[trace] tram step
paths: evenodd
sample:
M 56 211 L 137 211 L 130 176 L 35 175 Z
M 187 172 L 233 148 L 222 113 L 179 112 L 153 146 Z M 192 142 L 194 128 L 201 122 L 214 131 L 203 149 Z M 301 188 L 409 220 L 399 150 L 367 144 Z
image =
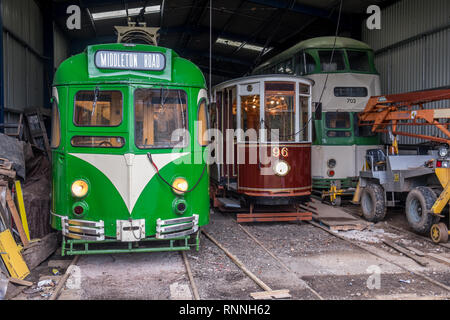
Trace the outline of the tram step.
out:
M 223 204 L 225 208 L 231 208 L 235 209 L 236 208 L 241 208 L 241 206 L 239 202 L 238 201 L 227 198 L 216 198 L 219 202 Z

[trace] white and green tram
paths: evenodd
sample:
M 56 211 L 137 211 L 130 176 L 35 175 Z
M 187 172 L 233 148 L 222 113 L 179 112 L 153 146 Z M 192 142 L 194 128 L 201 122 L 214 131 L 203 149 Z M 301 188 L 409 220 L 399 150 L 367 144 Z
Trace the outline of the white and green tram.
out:
M 379 148 L 380 142 L 380 136 L 372 133 L 369 127 L 359 127 L 357 114 L 364 110 L 370 96 L 380 95 L 380 84 L 379 75 L 374 64 L 374 52 L 367 44 L 353 39 L 341 37 L 320 37 L 304 41 L 275 56 L 259 66 L 252 72 L 256 74 L 293 74 L 306 77 L 315 82 L 312 91 L 312 98 L 315 105 L 315 114 L 312 120 L 313 124 L 312 169 L 313 190 L 327 195 L 329 190 L 335 190 L 332 204 L 339 204 L 341 199 L 340 195 L 351 194 L 357 184 L 359 172 L 365 163 L 366 150 Z

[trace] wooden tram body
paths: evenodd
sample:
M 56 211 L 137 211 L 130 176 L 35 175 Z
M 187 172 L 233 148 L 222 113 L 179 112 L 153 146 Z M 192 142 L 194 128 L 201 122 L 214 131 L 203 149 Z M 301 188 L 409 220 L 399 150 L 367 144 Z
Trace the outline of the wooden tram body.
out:
M 232 80 L 213 87 L 213 101 L 210 111 L 211 125 L 219 134 L 213 139 L 215 144 L 215 162 L 210 168 L 212 194 L 215 206 L 224 209 L 249 210 L 251 215 L 238 215 L 238 221 L 302 220 L 311 218 L 308 214 L 298 212 L 297 205 L 308 201 L 311 194 L 311 94 L 312 81 L 301 77 L 281 75 L 274 76 L 253 76 Z M 257 215 L 253 209 L 265 206 L 264 213 Z M 280 206 L 289 206 L 289 212 L 284 213 Z M 278 211 L 269 215 L 267 211 Z M 297 207 L 292 212 L 292 206 Z

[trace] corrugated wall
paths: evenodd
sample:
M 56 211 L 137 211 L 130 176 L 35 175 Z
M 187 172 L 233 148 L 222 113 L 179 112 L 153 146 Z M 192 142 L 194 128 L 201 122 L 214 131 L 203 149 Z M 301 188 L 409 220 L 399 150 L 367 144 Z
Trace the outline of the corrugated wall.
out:
M 19 112 L 29 108 L 42 107 L 43 101 L 43 93 L 46 89 L 43 82 L 44 70 L 43 62 L 39 55 L 43 56 L 43 25 L 42 16 L 38 7 L 33 0 L 2 0 L 2 15 L 4 28 L 3 33 L 3 43 L 4 49 L 3 60 L 4 64 L 5 102 L 5 109 Z M 29 47 L 28 49 L 24 44 L 25 42 Z M 17 39 L 20 38 L 24 43 Z
M 382 92 L 386 94 L 397 93 L 450 86 L 450 1 L 446 0 L 403 0 L 383 10 L 381 14 L 381 30 L 368 30 L 364 23 L 362 32 L 363 40 L 373 47 L 376 53 L 375 63 L 381 76 L 381 84 Z M 412 132 L 418 132 L 430 135 L 435 135 L 439 134 L 438 130 L 431 126 L 415 127 L 408 127 L 404 126 L 401 131 Z M 400 137 L 400 143 L 407 144 L 414 144 L 422 142 L 422 140 L 406 137 Z M 450 107 L 449 102 L 427 106 L 437 108 Z
M 69 57 L 69 48 L 70 44 L 65 37 L 65 36 L 61 30 L 55 25 L 54 28 L 54 69 L 56 70 L 63 61 Z

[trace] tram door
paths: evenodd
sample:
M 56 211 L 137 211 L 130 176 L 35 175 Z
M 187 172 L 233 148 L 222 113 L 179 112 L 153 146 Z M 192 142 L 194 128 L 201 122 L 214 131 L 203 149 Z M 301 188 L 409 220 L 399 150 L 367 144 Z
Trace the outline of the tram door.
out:
M 224 142 L 223 146 L 224 150 L 224 164 L 223 168 L 224 170 L 223 174 L 226 180 L 226 183 L 230 189 L 238 187 L 236 183 L 237 169 L 236 163 L 237 159 L 236 144 L 237 140 L 234 131 L 236 128 L 236 117 L 237 111 L 236 88 L 234 87 L 224 89 L 223 94 L 223 132 Z M 229 128 L 233 131 L 228 132 Z

